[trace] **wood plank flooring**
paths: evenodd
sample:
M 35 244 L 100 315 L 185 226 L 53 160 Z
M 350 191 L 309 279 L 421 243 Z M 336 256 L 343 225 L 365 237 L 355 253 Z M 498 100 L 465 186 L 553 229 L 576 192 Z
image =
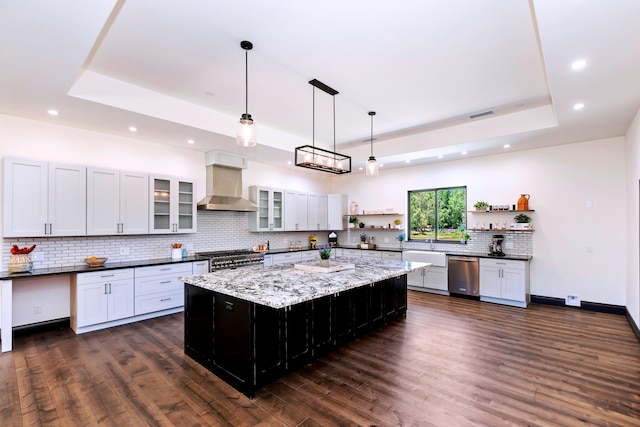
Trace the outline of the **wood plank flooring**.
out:
M 179 314 L 77 336 L 69 328 L 15 337 L 15 351 L 0 355 L 0 426 L 146 426 L 473 426 L 578 426 L 583 425 L 640 426 L 640 346 L 624 316 L 532 304 L 526 310 L 487 303 L 410 291 L 408 316 L 379 331 L 375 331 L 286 376 L 258 392 L 255 400 L 248 399 L 183 354 L 183 314 Z

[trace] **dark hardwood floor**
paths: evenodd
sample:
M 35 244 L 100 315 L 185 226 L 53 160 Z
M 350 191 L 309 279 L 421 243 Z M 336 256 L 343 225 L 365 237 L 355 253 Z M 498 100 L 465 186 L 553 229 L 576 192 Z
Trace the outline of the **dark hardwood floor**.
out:
M 560 426 L 593 425 L 640 426 L 640 346 L 624 316 L 532 304 L 527 310 L 410 291 L 408 317 L 375 331 L 260 390 L 254 400 L 249 400 L 183 354 L 183 314 L 174 315 L 78 336 L 70 328 L 15 337 L 14 352 L 0 354 L 0 426 L 46 425 L 59 426 L 225 425 L 242 426 L 351 426 L 438 426 L 503 425 Z

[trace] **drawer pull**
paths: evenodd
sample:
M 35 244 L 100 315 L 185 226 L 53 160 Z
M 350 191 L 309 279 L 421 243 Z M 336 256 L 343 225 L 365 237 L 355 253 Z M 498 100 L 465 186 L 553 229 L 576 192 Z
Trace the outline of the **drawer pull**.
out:
M 171 268 L 161 268 L 160 271 L 167 271 L 171 270 Z
M 159 300 L 162 302 L 169 301 L 173 298 L 166 298 Z
M 232 302 L 226 301 L 225 302 L 225 309 L 228 310 L 233 311 L 234 309 L 234 304 Z
M 170 279 L 169 281 L 164 281 L 160 282 L 160 284 L 164 284 L 171 283 Z
M 108 275 L 102 275 L 100 276 L 101 278 L 112 277 L 114 276 L 114 274 L 110 274 Z

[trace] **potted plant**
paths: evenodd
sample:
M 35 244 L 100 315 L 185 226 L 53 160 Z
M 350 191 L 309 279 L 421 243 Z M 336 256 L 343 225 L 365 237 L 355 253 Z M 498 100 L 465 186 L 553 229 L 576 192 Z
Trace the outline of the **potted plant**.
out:
M 360 242 L 361 240 L 360 246 L 359 244 L 360 249 L 368 249 L 367 237 L 366 234 L 362 233 L 360 236 Z
M 528 223 L 532 220 L 531 219 L 528 215 L 522 213 L 515 216 L 514 219 L 516 222 L 517 223 Z
M 397 237 L 396 239 L 400 242 L 400 248 L 402 251 L 403 247 L 403 243 L 406 239 L 406 237 L 405 233 L 400 233 Z
M 467 243 L 470 238 L 469 234 L 467 233 L 466 226 L 463 224 L 462 223 L 459 227 L 459 231 L 461 232 L 460 241 L 460 243 L 464 244 L 468 244 Z
M 319 254 L 321 259 L 321 266 L 328 267 L 329 265 L 329 260 L 331 256 L 331 249 L 332 249 L 330 245 L 327 244 L 322 246 L 319 250 Z
M 359 223 L 359 218 L 358 220 L 357 216 L 349 216 L 349 221 L 348 219 L 349 225 L 348 223 L 348 228 L 357 228 Z
M 489 205 L 487 202 L 482 201 L 478 201 L 473 205 L 476 211 L 485 211 L 488 209 Z

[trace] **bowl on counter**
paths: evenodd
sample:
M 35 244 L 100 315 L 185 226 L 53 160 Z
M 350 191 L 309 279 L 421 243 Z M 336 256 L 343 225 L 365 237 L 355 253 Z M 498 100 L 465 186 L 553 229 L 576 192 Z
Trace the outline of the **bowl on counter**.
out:
M 88 264 L 91 267 L 99 267 L 104 265 L 104 264 L 108 259 L 109 258 L 95 257 L 90 257 L 85 259 L 84 258 L 84 262 Z

